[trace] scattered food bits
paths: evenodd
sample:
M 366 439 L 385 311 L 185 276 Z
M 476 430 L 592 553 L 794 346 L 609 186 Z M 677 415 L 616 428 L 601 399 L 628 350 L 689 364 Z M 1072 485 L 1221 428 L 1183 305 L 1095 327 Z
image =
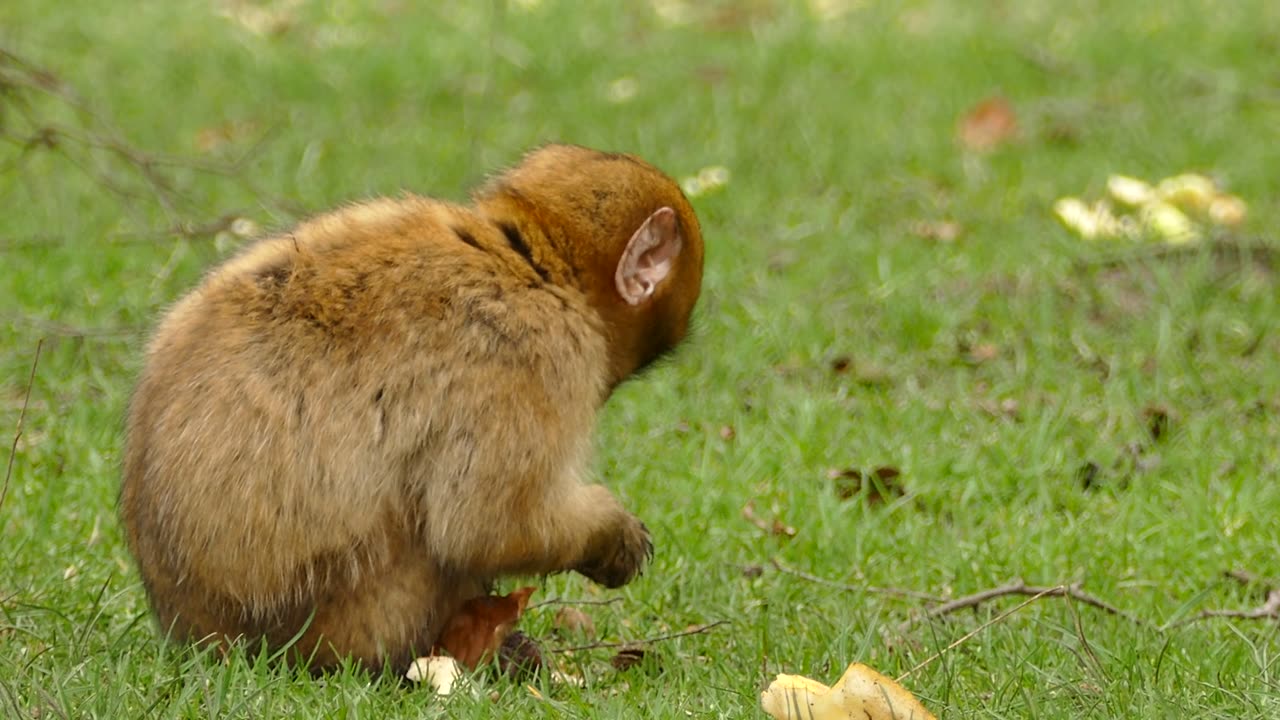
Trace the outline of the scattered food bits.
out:
M 1247 214 L 1247 205 L 1241 198 L 1222 192 L 1209 177 L 1193 173 L 1186 173 L 1164 179 L 1153 185 L 1141 179 L 1123 175 L 1112 175 L 1107 180 L 1108 196 L 1125 209 L 1124 213 L 1115 213 L 1106 198 L 1090 204 L 1079 198 L 1067 196 L 1054 202 L 1053 212 L 1067 228 L 1086 240 L 1149 237 L 1175 245 L 1196 242 L 1205 234 L 1206 226 L 1234 228 L 1242 224 Z
M 729 183 L 731 176 L 730 170 L 723 166 L 710 166 L 700 170 L 697 175 L 682 178 L 680 182 L 681 187 L 685 194 L 691 198 L 702 196 L 721 189 Z

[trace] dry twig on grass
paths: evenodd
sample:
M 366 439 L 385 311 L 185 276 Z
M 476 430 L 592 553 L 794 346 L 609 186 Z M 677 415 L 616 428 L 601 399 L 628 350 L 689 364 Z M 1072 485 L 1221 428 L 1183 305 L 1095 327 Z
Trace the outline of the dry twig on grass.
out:
M 631 648 L 693 635 L 705 633 L 719 626 L 728 624 L 729 620 L 719 620 L 714 622 L 693 627 L 683 631 L 629 641 L 603 642 L 597 642 L 577 646 L 558 648 L 550 650 L 551 653 L 564 653 L 600 649 Z
M 576 599 L 552 598 L 531 604 L 526 608 L 526 612 L 539 608 L 552 605 L 565 606 L 586 606 L 593 605 L 604 606 L 621 603 L 623 598 L 617 597 L 603 599 Z
M 120 198 L 131 201 L 151 197 L 167 216 L 170 227 L 151 233 L 140 233 L 136 237 L 152 235 L 162 238 L 212 236 L 236 218 L 221 217 L 210 222 L 193 222 L 183 216 L 200 211 L 197 203 L 180 190 L 180 171 L 231 178 L 266 204 L 296 214 L 297 209 L 284 202 L 268 200 L 245 171 L 273 133 L 265 132 L 244 152 L 230 162 L 166 155 L 143 150 L 135 146 L 81 95 L 50 70 L 0 46 L 0 101 L 7 112 L 0 123 L 0 142 L 18 149 L 9 162 L 0 167 L 0 173 L 20 168 L 30 153 L 41 151 L 56 154 L 91 178 L 95 183 Z M 5 246 L 32 244 L 29 239 L 7 239 Z
M 915 599 L 936 603 L 943 602 L 942 598 L 926 593 L 903 589 L 841 583 L 807 573 L 803 571 L 787 566 L 775 558 L 770 561 L 775 569 L 782 573 L 794 576 L 807 581 L 837 589 L 854 592 L 861 592 Z
M 16 429 L 12 443 L 3 484 L 0 488 L 0 509 L 2 509 L 9 489 L 17 449 L 22 433 L 26 414 L 43 344 L 43 337 L 37 343 L 30 373 L 25 390 L 24 398 L 19 415 Z
M 1280 588 L 1274 587 L 1275 583 L 1243 570 L 1233 570 L 1223 573 L 1227 578 L 1246 584 L 1263 583 L 1274 586 L 1267 590 L 1264 602 L 1257 607 L 1242 609 L 1206 609 L 1195 615 L 1170 624 L 1164 627 L 1178 627 L 1207 619 L 1226 618 L 1249 620 L 1264 620 L 1271 619 L 1280 620 Z
M 1143 620 L 1083 591 L 1078 583 L 1046 587 L 1042 586 L 1031 586 L 1019 579 L 1005 585 L 985 590 L 946 602 L 917 615 L 901 623 L 898 628 L 899 633 L 904 632 L 917 623 L 939 617 L 969 608 L 975 608 L 983 603 L 997 598 L 1014 595 L 1042 597 L 1065 597 L 1118 616 L 1138 625 L 1146 625 Z

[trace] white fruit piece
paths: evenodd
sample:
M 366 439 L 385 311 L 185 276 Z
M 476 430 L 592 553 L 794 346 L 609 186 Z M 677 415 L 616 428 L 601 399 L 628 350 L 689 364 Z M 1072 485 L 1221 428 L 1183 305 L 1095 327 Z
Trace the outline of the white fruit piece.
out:
M 430 656 L 416 659 L 406 673 L 406 678 L 413 682 L 426 682 L 438 695 L 447 696 L 451 694 L 457 681 L 463 677 L 463 669 L 453 658 L 445 656 Z

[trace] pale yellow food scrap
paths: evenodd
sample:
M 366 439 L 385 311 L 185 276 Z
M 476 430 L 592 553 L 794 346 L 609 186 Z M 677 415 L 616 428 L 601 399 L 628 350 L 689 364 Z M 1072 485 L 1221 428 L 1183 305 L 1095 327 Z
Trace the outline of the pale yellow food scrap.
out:
M 1155 188 L 1159 199 L 1171 204 L 1182 210 L 1203 211 L 1208 207 L 1213 198 L 1220 193 L 1212 180 L 1202 175 L 1191 173 L 1187 173 L 1163 179 Z
M 1145 227 L 1162 237 L 1170 244 L 1185 244 L 1199 239 L 1200 235 L 1199 229 L 1186 214 L 1169 203 L 1157 202 L 1145 205 L 1142 210 L 1142 220 Z
M 793 675 L 780 675 L 761 695 L 761 708 L 776 720 L 843 720 L 851 717 L 860 720 L 937 720 L 909 691 L 896 682 L 859 662 L 850 665 L 837 683 L 830 687 L 809 678 Z
M 1136 233 L 1136 229 L 1131 219 L 1127 217 L 1118 217 L 1113 213 L 1109 204 L 1103 200 L 1090 205 L 1076 197 L 1064 197 L 1054 203 L 1054 212 L 1066 227 L 1086 239 L 1133 237 Z
M 1208 213 L 1212 222 L 1219 225 L 1229 227 L 1235 227 L 1243 223 L 1247 213 L 1247 207 L 1243 199 L 1234 195 L 1222 194 L 1214 198 L 1210 203 Z
M 1121 175 L 1111 175 L 1107 181 L 1107 188 L 1109 193 L 1117 202 L 1130 207 L 1137 207 L 1154 199 L 1156 195 L 1155 189 L 1146 181 L 1133 177 Z

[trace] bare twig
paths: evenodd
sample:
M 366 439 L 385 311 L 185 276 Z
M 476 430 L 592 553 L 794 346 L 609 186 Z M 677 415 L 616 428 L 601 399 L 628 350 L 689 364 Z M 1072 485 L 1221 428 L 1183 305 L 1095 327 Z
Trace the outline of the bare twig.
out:
M 924 660 L 896 678 L 899 683 L 915 673 L 931 664 L 948 652 L 962 644 L 991 626 L 1018 612 L 1024 608 L 1044 597 L 1051 595 L 1056 590 L 1066 590 L 1063 585 L 1050 588 L 1041 588 L 1042 592 L 1036 594 L 1009 610 L 983 623 L 976 628 Z
M 1263 238 L 1243 238 L 1225 235 L 1211 238 L 1202 243 L 1178 245 L 1162 244 L 1141 246 L 1137 249 L 1120 251 L 1098 257 L 1084 258 L 1076 261 L 1074 265 L 1076 272 L 1082 272 L 1119 267 L 1135 263 L 1196 256 L 1207 252 L 1220 259 L 1233 255 L 1246 257 L 1249 261 L 1267 267 L 1275 266 L 1280 250 L 1275 243 Z
M 682 631 L 630 641 L 608 642 L 597 642 L 583 645 L 552 649 L 551 653 L 564 653 L 607 648 L 630 648 L 708 632 L 714 628 L 729 623 L 729 620 L 719 620 L 714 622 L 693 627 Z
M 1251 620 L 1264 620 L 1269 619 L 1280 620 L 1280 589 L 1273 589 L 1268 592 L 1265 602 L 1260 606 L 1250 609 L 1207 609 L 1194 616 L 1174 623 L 1167 627 L 1176 627 L 1208 619 L 1219 618 L 1229 618 Z
M 1273 587 L 1280 585 L 1280 581 L 1258 576 L 1248 571 L 1241 569 L 1232 569 L 1224 572 L 1224 576 L 1245 585 L 1255 584 L 1260 584 Z
M 788 566 L 775 558 L 770 561 L 775 569 L 782 573 L 794 576 L 821 585 L 847 591 L 886 595 L 923 600 L 927 602 L 940 603 L 942 599 L 934 595 L 905 589 L 889 588 L 866 585 L 857 585 L 841 583 L 817 576 Z
M 622 602 L 622 597 L 612 597 L 612 598 L 596 600 L 552 598 L 529 605 L 525 612 L 546 606 L 555 605 L 563 606 L 570 605 L 600 605 L 598 606 L 610 605 Z
M 182 226 L 180 210 L 192 208 L 193 201 L 182 192 L 175 170 L 232 178 L 259 199 L 265 196 L 244 170 L 257 157 L 274 132 L 274 127 L 261 134 L 249 148 L 231 161 L 220 161 L 160 154 L 143 150 L 128 142 L 126 136 L 71 87 L 50 71 L 0 46 L 0 95 L 19 123 L 0 126 L 0 141 L 17 147 L 18 151 L 9 166 L 17 166 L 30 152 L 44 150 L 57 153 L 112 193 L 127 199 L 152 196 L 174 226 Z M 69 125 L 54 119 L 60 112 L 46 113 L 34 101 L 42 96 L 74 114 L 75 121 Z M 116 169 L 127 169 L 137 181 L 117 173 Z M 270 201 L 275 207 L 286 208 L 286 202 Z
M 901 623 L 897 631 L 904 632 L 918 622 L 939 617 L 969 608 L 975 608 L 983 603 L 997 598 L 1011 595 L 1065 597 L 1124 618 L 1138 625 L 1146 624 L 1139 618 L 1084 592 L 1078 583 L 1048 587 L 1030 586 L 1019 579 L 1008 584 L 985 590 L 944 603 L 917 615 Z
M 30 397 L 43 343 L 43 338 L 37 341 L 34 357 L 28 381 L 26 386 L 23 404 L 20 411 L 5 474 L 3 485 L 0 489 L 0 509 L 2 509 L 9 489 L 17 448 L 22 434 L 26 411 L 29 405 Z
M 29 317 L 13 317 L 0 315 L 0 321 L 6 321 L 15 326 L 24 326 L 40 334 L 42 339 L 59 338 L 106 339 L 115 338 L 130 338 L 140 336 L 145 332 L 145 328 L 141 326 L 108 327 L 96 328 L 82 327 Z

